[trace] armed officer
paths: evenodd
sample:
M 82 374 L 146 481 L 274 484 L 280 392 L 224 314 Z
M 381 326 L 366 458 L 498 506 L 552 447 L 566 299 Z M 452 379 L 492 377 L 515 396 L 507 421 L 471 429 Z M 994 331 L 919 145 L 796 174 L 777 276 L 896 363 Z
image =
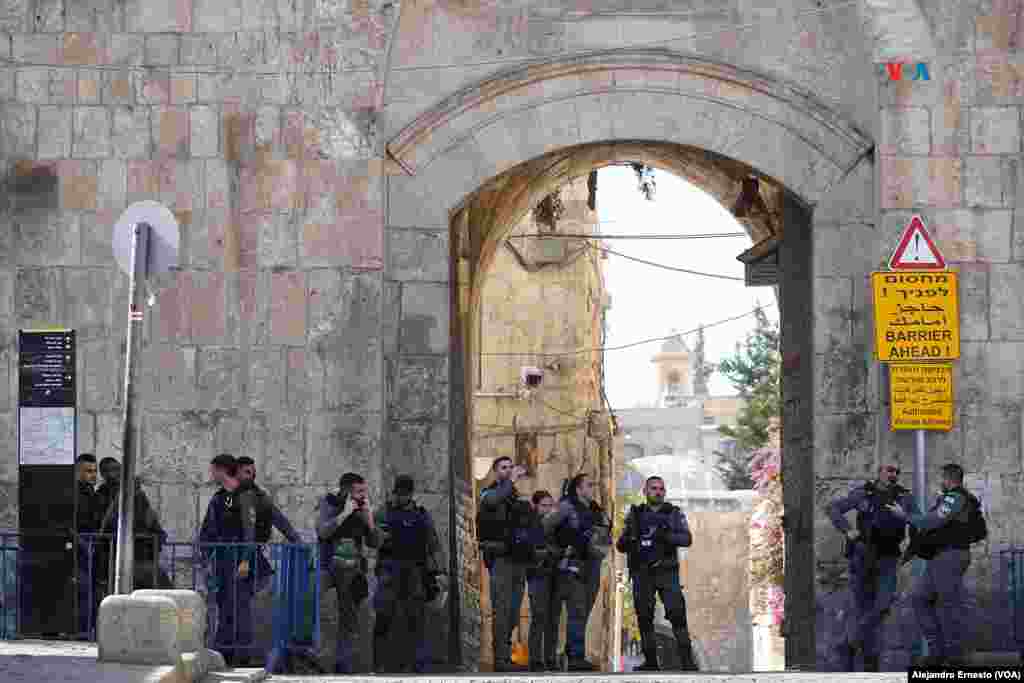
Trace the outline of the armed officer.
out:
M 636 670 L 645 671 L 660 671 L 654 627 L 655 593 L 659 594 L 677 642 L 681 669 L 685 671 L 699 671 L 694 658 L 688 626 L 685 601 L 680 583 L 678 549 L 692 546 L 692 537 L 685 514 L 676 506 L 665 502 L 666 488 L 662 478 L 653 475 L 646 480 L 644 488 L 646 503 L 631 508 L 625 520 L 624 531 L 617 543 L 617 550 L 628 554 L 628 567 L 633 586 L 633 593 L 645 662 Z
M 528 537 L 532 519 L 529 501 L 521 499 L 514 483 L 526 477 L 526 468 L 514 464 L 509 456 L 501 456 L 491 465 L 496 480 L 481 492 L 478 525 L 482 553 L 490 575 L 490 597 L 494 615 L 493 622 L 494 671 L 499 672 L 522 671 L 521 667 L 511 662 L 511 635 L 518 621 L 527 575 L 533 555 Z
M 338 612 L 338 631 L 334 672 L 341 674 L 354 674 L 354 645 L 358 632 L 359 609 L 369 592 L 367 577 L 367 563 L 363 547 L 378 548 L 379 536 L 369 504 L 368 485 L 362 476 L 351 472 L 343 475 L 339 482 L 339 491 L 325 496 L 318 505 L 317 533 L 320 543 L 321 594 L 332 588 L 336 589 Z
M 527 571 L 527 579 L 530 613 L 530 622 L 528 642 L 529 668 L 534 672 L 559 670 L 557 652 L 561 611 L 556 606 L 553 593 L 556 550 L 550 544 L 543 526 L 543 519 L 554 511 L 556 501 L 547 490 L 537 490 L 530 499 L 533 511 L 532 522 L 529 528 L 529 541 L 534 550 L 533 562 Z
M 889 511 L 908 521 L 919 533 L 907 553 L 927 560 L 925 571 L 916 581 L 910 599 L 922 633 L 928 647 L 928 656 L 920 663 L 925 666 L 962 663 L 964 655 L 962 621 L 964 610 L 964 575 L 970 564 L 970 545 L 987 538 L 987 527 L 979 500 L 963 487 L 964 470 L 957 464 L 947 464 L 942 469 L 942 492 L 927 514 L 915 514 L 900 504 L 890 505 Z
M 544 527 L 561 556 L 556 571 L 554 586 L 556 610 L 564 601 L 567 609 L 567 632 L 566 653 L 569 671 L 596 671 L 596 667 L 585 658 L 586 635 L 587 623 L 596 598 L 600 583 L 601 565 L 610 547 L 610 525 L 602 507 L 594 499 L 595 482 L 586 473 L 580 473 L 567 482 L 558 509 L 543 520 Z
M 862 651 L 864 671 L 878 672 L 880 652 L 878 638 L 881 624 L 888 613 L 896 594 L 901 545 L 906 535 L 906 520 L 887 509 L 890 504 L 898 503 L 909 509 L 915 509 L 912 493 L 897 483 L 900 472 L 899 465 L 890 464 L 879 467 L 878 478 L 854 489 L 845 497 L 833 501 L 827 510 L 833 526 L 847 537 L 846 553 L 854 605 L 854 618 L 847 626 L 847 637 L 839 651 L 842 670 L 853 671 L 856 652 Z M 844 515 L 852 509 L 857 510 L 857 528 L 853 529 Z
M 426 603 L 432 601 L 441 590 L 440 543 L 431 514 L 413 501 L 414 481 L 409 475 L 398 475 L 395 480 L 392 497 L 377 513 L 375 523 L 381 534 L 381 543 L 376 570 L 378 589 L 374 599 L 376 618 L 374 630 L 374 660 L 377 671 L 381 671 L 386 660 L 396 662 L 403 673 L 413 672 L 424 673 L 429 665 L 429 654 L 424 632 Z M 395 621 L 395 611 L 400 602 L 405 610 L 405 624 L 409 630 L 409 641 L 389 653 L 385 648 Z M 408 662 L 410 654 L 414 659 Z
M 231 454 L 219 454 L 210 463 L 210 477 L 221 486 L 210 500 L 199 535 L 205 557 L 211 561 L 211 592 L 215 594 L 218 610 L 218 619 L 215 640 L 227 663 L 237 665 L 247 661 L 253 653 L 249 651 L 253 644 L 253 624 L 252 605 L 255 589 L 254 573 L 258 570 L 255 548 L 257 525 L 269 526 L 269 511 L 257 512 L 258 498 L 251 486 L 244 486 L 238 478 L 238 464 Z

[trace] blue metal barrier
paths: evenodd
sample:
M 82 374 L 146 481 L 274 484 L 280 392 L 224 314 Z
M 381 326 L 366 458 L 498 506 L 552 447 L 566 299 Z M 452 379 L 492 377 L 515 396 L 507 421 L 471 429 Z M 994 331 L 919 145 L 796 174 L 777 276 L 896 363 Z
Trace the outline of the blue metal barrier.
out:
M 227 659 L 239 663 L 255 658 L 269 665 L 293 652 L 312 653 L 320 643 L 319 598 L 319 555 L 316 544 L 273 544 L 162 542 L 155 537 L 136 538 L 135 588 L 182 588 L 194 590 L 206 597 L 209 615 L 208 646 L 225 654 Z M 75 546 L 75 571 L 69 576 L 76 629 L 69 637 L 94 641 L 97 610 L 102 599 L 112 591 L 114 552 L 109 534 L 52 534 L 54 538 L 70 538 Z M 21 609 L 32 609 L 31 575 L 25 563 L 24 534 L 0 531 L 0 641 L 39 635 L 23 633 Z M 272 588 L 271 614 L 253 614 L 257 594 Z M 255 637 L 255 623 L 264 624 L 272 618 L 273 631 L 270 643 Z M 45 590 L 67 590 L 67 585 L 58 587 L 34 587 Z M 141 544 L 154 543 L 152 550 Z
M 1022 660 L 1024 660 L 1024 548 L 1009 548 L 1001 552 L 1004 567 L 1006 572 L 1007 594 L 1011 602 L 1012 624 L 1013 635 L 1016 646 L 1020 652 Z

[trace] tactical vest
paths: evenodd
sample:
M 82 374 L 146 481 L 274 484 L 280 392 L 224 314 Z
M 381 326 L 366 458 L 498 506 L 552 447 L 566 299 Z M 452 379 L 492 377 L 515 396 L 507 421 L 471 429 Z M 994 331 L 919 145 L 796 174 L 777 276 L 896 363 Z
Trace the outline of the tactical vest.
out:
M 980 507 L 980 501 L 972 494 L 961 487 L 952 488 L 948 493 L 958 493 L 965 498 L 965 506 L 942 527 L 926 533 L 921 543 L 923 549 L 922 556 L 933 555 L 948 548 L 968 549 L 971 544 L 987 537 L 987 529 Z
M 593 529 L 597 520 L 597 516 L 599 511 L 593 503 L 589 506 L 580 501 L 574 503 L 574 509 L 579 521 L 579 528 L 574 530 L 567 519 L 563 520 L 555 534 L 555 541 L 562 548 L 573 546 L 578 557 L 585 556 L 589 542 L 588 535 Z
M 243 538 L 243 528 L 241 512 L 238 497 L 239 490 L 233 492 L 224 489 L 221 502 L 222 510 L 218 540 L 222 542 L 240 542 Z
M 650 566 L 656 562 L 678 560 L 674 548 L 656 539 L 656 533 L 659 527 L 670 524 L 671 516 L 677 511 L 676 507 L 668 503 L 663 503 L 660 510 L 656 512 L 647 505 L 643 504 L 633 509 L 638 532 L 638 539 L 635 551 L 635 559 L 640 567 Z
M 506 501 L 496 506 L 487 506 L 479 505 L 477 520 L 478 539 L 480 543 L 509 543 L 509 519 L 510 507 Z M 483 490 L 487 491 L 497 488 L 498 483 L 493 483 Z M 513 487 L 512 497 L 517 499 L 518 495 Z
M 388 505 L 385 519 L 390 537 L 380 552 L 381 557 L 387 559 L 415 562 L 425 562 L 427 558 L 427 552 L 429 528 L 428 523 L 428 514 L 422 506 L 413 505 L 401 508 L 396 508 Z
M 253 489 L 256 511 L 255 536 L 256 543 L 268 543 L 271 537 L 273 526 L 273 505 L 268 494 L 254 484 Z
M 885 491 L 876 487 L 874 482 L 868 482 L 864 487 L 866 496 L 857 510 L 857 528 L 863 538 L 877 547 L 881 553 L 898 557 L 900 553 L 900 546 L 906 535 L 906 520 L 886 510 L 885 506 L 895 503 L 900 497 L 910 493 L 907 489 L 894 484 Z
M 534 515 L 529 503 L 515 498 L 504 504 L 508 512 L 506 521 L 508 544 L 508 556 L 514 559 L 526 562 L 533 562 L 536 558 L 536 549 L 538 545 L 543 545 L 544 540 L 543 529 L 534 524 Z

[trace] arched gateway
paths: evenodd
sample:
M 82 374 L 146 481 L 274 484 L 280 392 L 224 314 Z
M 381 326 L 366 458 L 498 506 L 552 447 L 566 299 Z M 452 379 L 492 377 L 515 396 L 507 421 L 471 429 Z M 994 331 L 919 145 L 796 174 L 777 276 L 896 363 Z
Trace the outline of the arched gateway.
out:
M 427 300 L 423 292 L 431 291 L 435 313 L 447 306 L 451 340 L 447 355 L 439 334 L 433 362 L 399 354 L 391 367 L 394 392 L 415 374 L 447 396 L 449 404 L 431 419 L 448 422 L 452 521 L 462 529 L 473 516 L 467 424 L 470 410 L 467 373 L 473 371 L 480 281 L 501 239 L 536 202 L 567 180 L 613 162 L 639 161 L 679 173 L 732 207 L 748 178 L 757 177 L 775 220 L 750 223 L 753 240 L 779 238 L 782 327 L 787 366 L 783 383 L 787 510 L 787 594 L 814 596 L 814 460 L 813 456 L 815 348 L 812 261 L 814 216 L 837 216 L 840 203 L 867 211 L 871 205 L 872 143 L 867 135 L 804 90 L 767 75 L 661 49 L 605 51 L 565 60 L 555 59 L 505 71 L 451 95 L 413 121 L 385 145 L 389 156 L 401 170 L 389 176 L 386 217 L 389 243 L 447 238 L 448 248 L 419 252 L 415 261 L 422 272 L 449 273 L 449 290 L 403 281 L 401 302 Z M 815 601 L 809 599 L 789 603 L 788 662 L 815 662 Z M 478 581 L 464 567 L 460 626 L 475 629 Z M 389 280 L 403 280 L 405 251 L 388 255 Z M 470 538 L 452 539 L 459 557 L 473 557 Z

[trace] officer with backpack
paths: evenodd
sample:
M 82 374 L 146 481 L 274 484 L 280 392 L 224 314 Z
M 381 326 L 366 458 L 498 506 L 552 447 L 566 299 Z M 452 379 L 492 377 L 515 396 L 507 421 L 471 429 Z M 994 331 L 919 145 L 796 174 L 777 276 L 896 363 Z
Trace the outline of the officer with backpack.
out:
M 919 533 L 908 552 L 927 560 L 925 571 L 917 580 L 911 592 L 911 601 L 923 636 L 928 646 L 929 655 L 920 662 L 921 666 L 954 665 L 961 663 L 964 657 L 962 621 L 964 612 L 964 575 L 970 564 L 970 546 L 987 538 L 987 525 L 979 499 L 963 487 L 963 470 L 958 464 L 947 464 L 942 469 L 942 492 L 931 509 L 925 514 L 908 513 L 900 504 L 889 506 L 891 512 L 906 519 Z
M 676 639 L 682 671 L 697 671 L 688 628 L 685 599 L 682 593 L 679 573 L 678 548 L 691 547 L 692 537 L 685 515 L 679 508 L 665 501 L 666 489 L 662 478 L 653 475 L 646 480 L 644 488 L 646 503 L 631 508 L 625 520 L 624 530 L 616 545 L 619 551 L 627 554 L 629 572 L 633 586 L 633 595 L 645 662 L 636 669 L 642 671 L 660 671 L 654 627 L 655 593 L 659 594 Z
M 533 563 L 533 546 L 529 540 L 532 517 L 530 502 L 522 499 L 514 484 L 526 476 L 525 467 L 513 465 L 511 458 L 502 455 L 491 465 L 496 480 L 481 492 L 477 524 L 482 554 L 490 576 L 490 596 L 493 613 L 494 672 L 513 672 L 524 670 L 511 662 L 511 636 L 519 617 L 528 571 Z
M 839 645 L 841 670 L 853 671 L 857 650 L 862 652 L 864 671 L 877 672 L 880 666 L 879 629 L 896 595 L 902 543 L 906 535 L 906 520 L 887 509 L 890 504 L 897 503 L 911 510 L 916 510 L 912 493 L 897 483 L 900 472 L 899 465 L 889 464 L 879 468 L 877 478 L 853 489 L 848 495 L 832 502 L 827 510 L 833 526 L 847 537 L 846 554 L 848 561 L 850 586 L 854 603 L 853 618 L 847 629 L 847 639 Z M 857 510 L 856 528 L 852 528 L 845 515 L 851 510 Z
M 395 480 L 392 498 L 377 512 L 375 522 L 381 536 L 376 571 L 378 586 L 374 601 L 376 616 L 374 631 L 374 660 L 376 671 L 381 672 L 386 662 L 394 662 L 402 673 L 424 673 L 429 665 L 429 653 L 424 633 L 426 603 L 432 601 L 441 591 L 439 580 L 441 574 L 440 544 L 432 516 L 413 500 L 414 480 L 409 475 L 398 475 Z M 387 641 L 395 624 L 402 624 L 409 629 L 409 639 L 404 645 L 387 651 Z M 403 607 L 405 619 L 400 621 L 394 617 L 399 604 Z
M 601 565 L 610 547 L 610 524 L 604 510 L 594 499 L 595 483 L 589 475 L 580 473 L 566 483 L 558 509 L 543 520 L 544 529 L 560 555 L 554 578 L 555 614 L 559 612 L 563 601 L 567 606 L 567 632 L 566 653 L 569 671 L 578 672 L 598 670 L 585 657 L 586 633 L 587 623 L 600 586 Z

